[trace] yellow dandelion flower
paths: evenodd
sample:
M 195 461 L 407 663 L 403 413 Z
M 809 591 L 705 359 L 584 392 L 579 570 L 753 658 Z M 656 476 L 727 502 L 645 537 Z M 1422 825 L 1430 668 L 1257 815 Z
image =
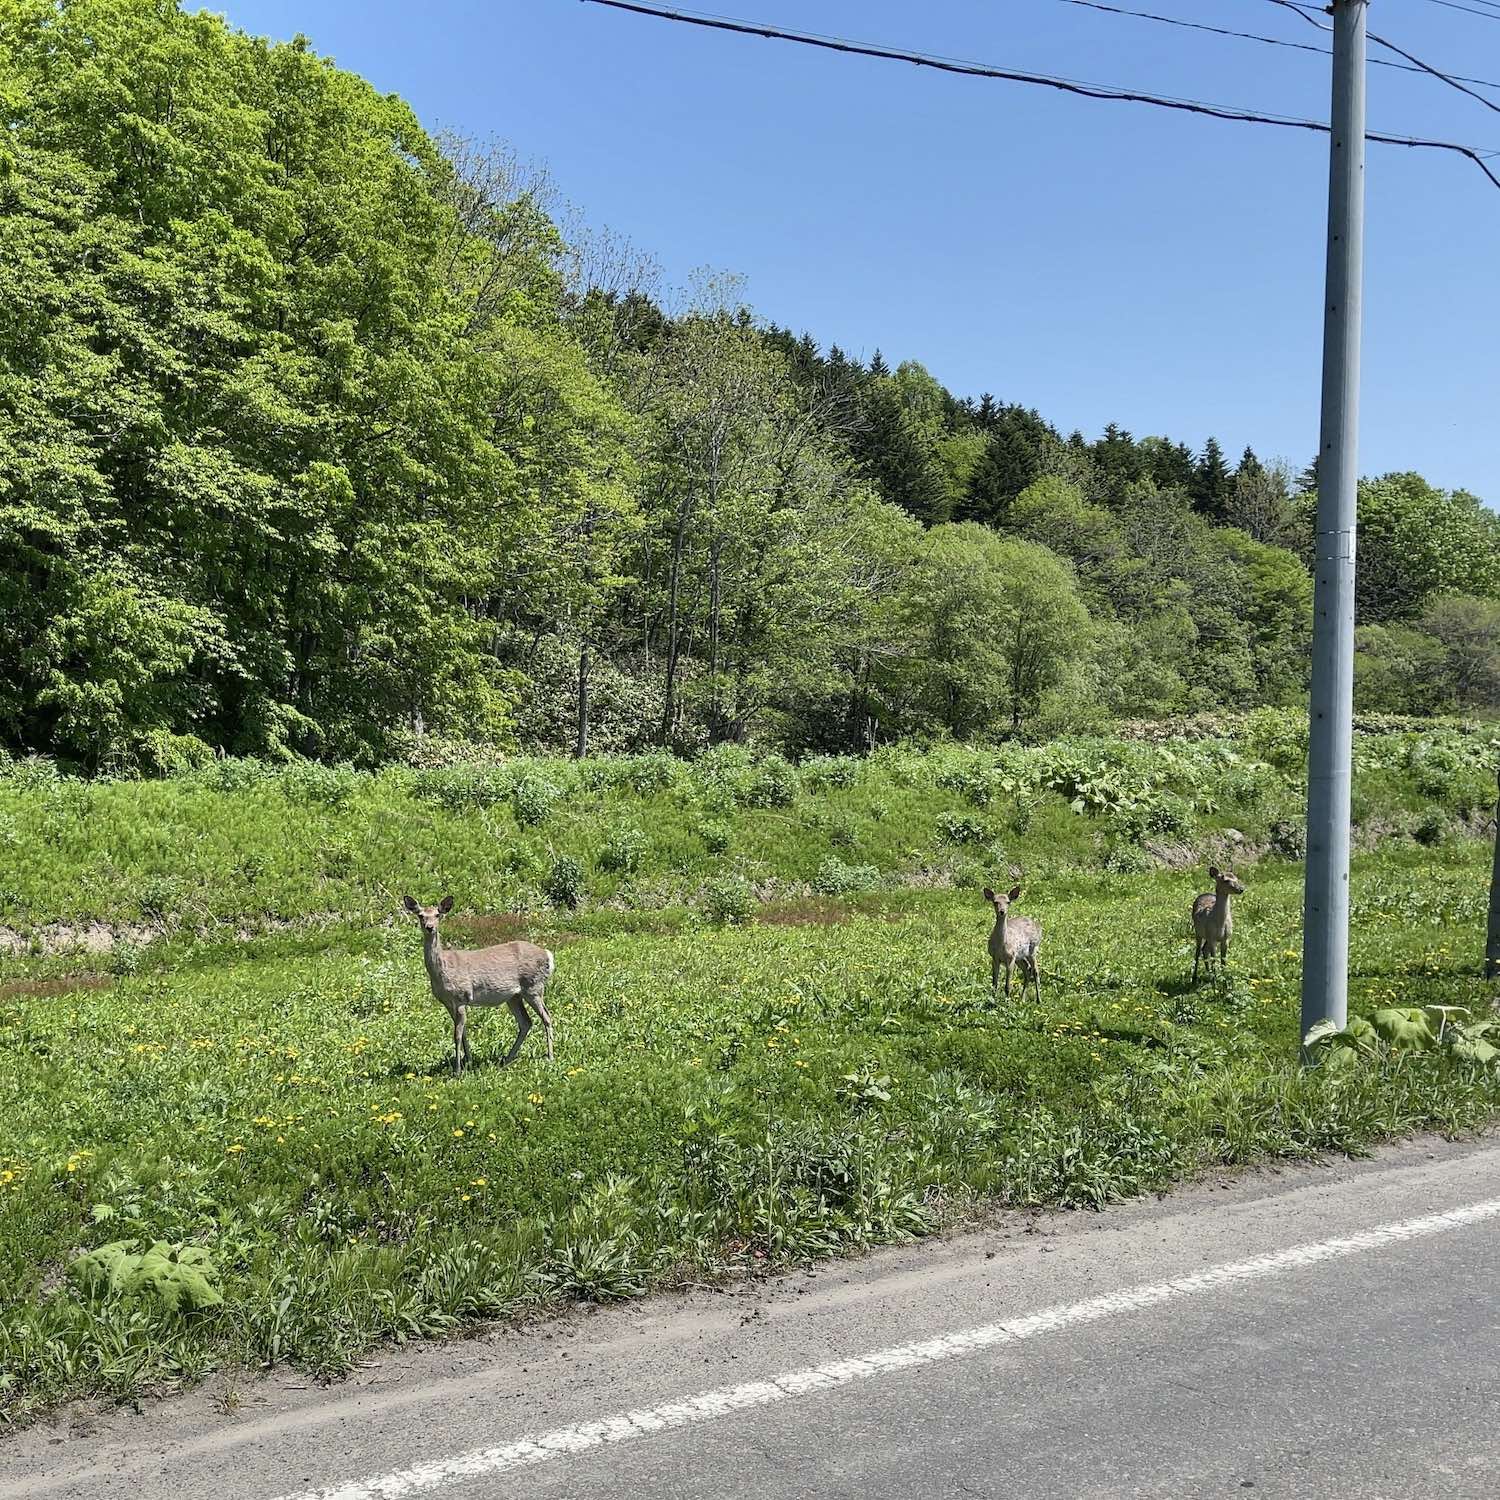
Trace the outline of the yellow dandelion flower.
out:
M 463 1129 L 453 1128 L 452 1132 L 453 1138 L 463 1138 L 465 1133 Z
M 241 1143 L 234 1143 L 226 1148 L 227 1154 L 234 1154 L 243 1152 L 245 1148 Z

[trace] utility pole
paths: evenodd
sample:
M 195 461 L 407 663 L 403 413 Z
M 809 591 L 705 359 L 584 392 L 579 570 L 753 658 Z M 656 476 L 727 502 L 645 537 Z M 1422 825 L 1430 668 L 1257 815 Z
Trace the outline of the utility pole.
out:
M 1355 552 L 1358 464 L 1357 452 L 1364 201 L 1365 93 L 1367 0 L 1334 0 L 1332 104 L 1321 421 L 1316 522 L 1315 600 L 1312 663 L 1301 1024 L 1303 1035 L 1325 1018 L 1342 1027 L 1347 1013 L 1349 876 Z

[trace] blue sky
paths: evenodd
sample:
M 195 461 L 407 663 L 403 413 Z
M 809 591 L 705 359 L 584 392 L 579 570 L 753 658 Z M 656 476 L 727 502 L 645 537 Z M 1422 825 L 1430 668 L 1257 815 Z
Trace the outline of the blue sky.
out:
M 1200 445 L 1212 433 L 1234 457 L 1247 444 L 1300 465 L 1316 450 L 1327 158 L 1324 136 L 1202 119 L 682 27 L 562 0 L 233 0 L 210 7 L 258 35 L 306 34 L 319 51 L 409 100 L 426 124 L 499 137 L 548 166 L 561 191 L 589 216 L 652 252 L 677 285 L 702 266 L 741 274 L 759 314 L 859 354 L 919 360 L 955 392 L 1032 404 L 1061 428 L 1095 435 L 1107 422 Z M 1500 504 L 1500 194 L 1460 157 L 1369 146 L 1361 470 L 1412 469 Z M 1000 65 L 1289 114 L 1327 117 L 1327 59 L 1101 13 L 1054 0 L 717 0 L 717 13 Z M 1500 148 L 1500 116 L 1425 77 L 1370 68 L 1370 128 Z M 1371 27 L 1439 66 L 1500 81 L 1500 18 L 1490 21 L 1422 0 L 1374 0 Z M 1265 0 L 1119 0 L 1130 7 L 1317 44 L 1314 30 Z

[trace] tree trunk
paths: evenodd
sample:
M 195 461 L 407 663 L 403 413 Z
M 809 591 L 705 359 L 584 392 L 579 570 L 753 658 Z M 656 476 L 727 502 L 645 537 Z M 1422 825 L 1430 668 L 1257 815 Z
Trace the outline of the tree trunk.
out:
M 710 687 L 709 732 L 711 742 L 717 742 L 721 731 L 722 721 L 719 686 L 719 677 L 721 588 L 720 577 L 721 543 L 716 535 L 710 553 L 709 636 L 708 642 Z
M 1497 819 L 1489 899 L 1484 972 L 1487 979 L 1500 975 L 1500 801 L 1497 801 Z M 1500 787 L 1500 770 L 1497 770 L 1497 787 Z
M 582 759 L 588 754 L 589 720 L 589 702 L 588 679 L 590 667 L 590 652 L 587 640 L 580 643 L 580 650 L 577 683 L 577 731 L 574 755 L 576 759 Z
M 674 534 L 669 590 L 667 656 L 663 713 L 661 729 L 661 744 L 669 748 L 675 713 L 675 686 L 679 655 L 679 598 L 682 557 L 691 502 L 690 498 L 683 501 Z

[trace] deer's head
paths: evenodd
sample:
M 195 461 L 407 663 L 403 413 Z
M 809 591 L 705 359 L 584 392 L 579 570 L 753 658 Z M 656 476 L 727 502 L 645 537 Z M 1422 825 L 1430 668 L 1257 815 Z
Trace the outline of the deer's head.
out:
M 1214 881 L 1216 889 L 1236 894 L 1243 893 L 1245 888 L 1243 884 L 1232 872 L 1225 870 L 1221 871 L 1216 866 L 1210 866 L 1208 871 L 1210 878 Z
M 983 894 L 984 900 L 992 905 L 998 918 L 1002 918 L 1006 915 L 1009 905 L 1021 895 L 1021 885 L 1016 885 L 1005 893 L 998 893 L 988 886 L 984 888 Z
M 417 918 L 425 934 L 437 935 L 440 918 L 452 910 L 454 903 L 452 895 L 445 896 L 437 906 L 421 906 L 409 894 L 402 898 L 406 910 Z

